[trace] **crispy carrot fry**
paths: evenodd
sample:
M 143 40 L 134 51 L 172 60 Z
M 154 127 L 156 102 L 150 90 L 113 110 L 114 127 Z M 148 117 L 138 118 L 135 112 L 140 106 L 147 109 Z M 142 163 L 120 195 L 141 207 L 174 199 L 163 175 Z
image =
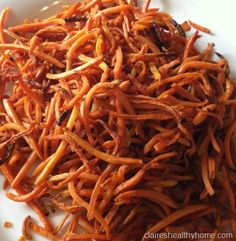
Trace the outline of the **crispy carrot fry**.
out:
M 193 61 L 184 63 L 183 64 L 180 68 L 178 72 L 179 73 L 183 73 L 190 68 L 196 68 L 212 70 L 219 72 L 221 71 L 221 69 L 218 65 L 206 62 L 196 61 Z
M 45 215 L 42 209 L 35 201 L 36 200 L 33 200 L 27 203 L 36 213 L 39 217 L 42 222 L 47 230 L 51 231 L 53 229 L 51 224 Z M 0 168 L 1 172 L 4 173 L 4 174 L 10 184 L 14 179 L 14 177 L 11 171 L 7 165 L 2 165 Z M 18 187 L 15 189 L 19 194 L 24 195 L 25 193 L 24 189 L 22 187 Z
M 78 2 L 74 4 L 63 14 L 62 18 L 67 18 L 73 15 L 76 10 L 80 7 L 81 3 L 82 2 Z
M 188 21 L 191 26 L 196 29 L 203 32 L 207 33 L 211 33 L 211 30 L 207 28 L 193 22 L 189 20 L 190 21 Z
M 112 165 L 108 165 L 106 169 L 100 176 L 98 180 L 97 181 L 92 194 L 91 197 L 89 205 L 89 209 L 87 214 L 88 220 L 90 220 L 94 218 L 94 212 L 97 200 L 99 193 L 100 188 L 101 190 L 101 184 L 103 183 L 110 173 L 112 171 L 113 167 Z
M 214 195 L 214 191 L 211 185 L 209 178 L 208 171 L 209 173 L 208 168 L 208 164 L 207 166 L 208 159 L 207 155 L 205 155 L 201 157 L 201 168 L 202 178 L 206 189 L 210 196 Z
M 116 202 L 118 202 L 123 199 L 132 198 L 132 197 L 139 198 L 137 197 L 143 198 L 159 203 L 159 202 L 164 203 L 168 206 L 173 207 L 171 208 L 176 208 L 180 207 L 180 205 L 173 201 L 167 196 L 159 192 L 154 191 L 150 190 L 131 190 L 133 191 L 129 191 L 119 194 L 116 198 Z
M 183 54 L 183 60 L 184 60 L 189 56 L 190 52 L 192 49 L 194 44 L 198 38 L 199 37 L 198 32 L 197 30 L 194 35 L 190 38 L 185 48 L 185 50 Z
M 63 227 L 65 224 L 65 223 L 69 217 L 70 215 L 70 213 L 66 213 L 64 217 L 62 218 L 64 219 L 61 219 L 60 223 L 59 223 L 53 232 L 53 234 L 55 234 L 59 232 Z
M 64 68 L 64 64 L 60 62 L 60 61 L 53 57 L 42 52 L 42 51 L 35 49 L 33 52 L 33 54 L 37 57 L 42 60 L 45 60 L 54 64 L 58 67 L 60 68 Z M 0 50 L 3 49 L 21 50 L 27 52 L 31 51 L 29 47 L 24 45 L 10 44 L 0 44 Z
M 208 127 L 208 134 L 214 148 L 219 154 L 221 151 L 219 144 L 218 145 L 217 141 L 214 136 L 213 130 L 210 124 Z
M 210 30 L 192 22 L 177 23 L 170 15 L 156 8 L 150 8 L 151 0 L 144 0 L 141 9 L 135 0 L 82 0 L 71 6 L 67 5 L 53 16 L 45 19 L 25 20 L 23 24 L 4 29 L 8 9 L 4 10 L 0 17 L 0 170 L 4 177 L 3 189 L 12 188 L 16 193 L 11 190 L 6 191 L 6 196 L 14 202 L 24 202 L 30 206 L 37 215 L 43 226 L 39 225 L 27 216 L 23 223 L 22 232 L 25 239 L 30 238 L 32 232 L 51 240 L 112 240 L 116 241 L 145 240 L 144 233 L 190 231 L 217 233 L 226 226 L 236 236 L 236 214 L 235 191 L 236 187 L 234 178 L 236 147 L 235 121 L 236 117 L 236 85 L 230 78 L 229 64 L 224 56 L 214 51 L 214 44 L 209 44 L 205 50 L 198 50 L 199 31 L 210 33 Z M 62 217 L 53 228 L 50 219 L 51 212 L 62 213 Z M 198 30 L 189 38 L 185 32 L 190 30 L 190 25 Z M 13 39 L 12 43 L 7 43 L 6 35 Z M 81 227 L 85 233 L 80 232 Z
M 67 64 L 67 71 L 71 70 L 72 64 L 73 56 L 75 53 L 78 47 L 82 46 L 87 42 L 92 40 L 96 37 L 97 33 L 98 32 L 94 31 L 93 32 L 85 34 L 86 35 L 83 35 L 74 42 L 70 48 L 67 55 L 68 55 Z
M 24 132 L 26 129 L 20 125 L 18 124 L 12 123 L 8 123 L 0 127 L 0 132 L 10 130 L 14 130 L 20 132 Z M 29 145 L 35 150 L 39 157 L 43 157 L 42 156 L 36 143 L 34 139 L 30 137 L 24 137 L 24 138 Z
M 90 67 L 99 65 L 102 61 L 103 60 L 103 56 L 98 56 L 100 57 L 95 58 L 91 61 L 75 68 L 66 72 L 58 74 L 49 74 L 48 72 L 47 77 L 49 79 L 60 79 L 69 77 L 75 74 L 79 74 L 84 71 L 90 68 Z
M 19 85 L 28 97 L 29 97 L 36 103 L 41 105 L 43 102 L 42 98 L 37 92 L 33 90 L 28 86 L 26 85 L 28 84 L 24 83 L 23 79 L 20 79 L 19 81 Z
M 49 239 L 50 240 L 55 241 L 59 241 L 60 239 L 60 238 L 50 232 L 46 229 L 32 222 L 30 223 L 29 224 L 29 228 L 34 232 L 40 235 Z
M 170 224 L 183 217 L 188 215 L 192 213 L 199 212 L 203 210 L 208 208 L 210 206 L 201 204 L 203 205 L 198 204 L 200 205 L 191 205 L 184 208 L 176 211 L 174 212 L 170 215 L 158 223 L 150 229 L 149 230 L 150 233 L 155 232 L 161 231 L 164 228 Z M 144 238 L 143 240 L 145 240 Z
M 148 120 L 152 119 L 165 120 L 171 119 L 174 117 L 166 113 L 154 114 L 135 115 L 124 114 L 120 114 L 115 112 L 110 111 L 110 113 L 111 115 L 126 119 L 137 120 L 143 120 L 150 119 Z
M 89 210 L 89 204 L 86 202 L 81 198 L 79 196 L 76 192 L 76 190 L 74 186 L 73 182 L 71 182 L 68 184 L 68 188 L 71 195 L 75 201 L 76 202 L 83 207 L 88 210 Z M 94 215 L 95 217 L 100 223 L 106 231 L 107 236 L 108 238 L 110 234 L 109 228 L 104 218 L 96 211 L 94 211 Z
M 104 45 L 102 36 L 100 36 L 97 38 L 96 45 L 96 55 L 99 56 L 103 55 L 103 43 Z
M 42 172 L 37 178 L 35 182 L 36 185 L 45 181 L 48 176 L 57 163 L 60 159 L 64 152 L 66 147 L 66 142 L 64 141 L 62 142 L 61 142 L 55 154 L 48 158 L 49 159 L 45 161 L 46 165 Z M 67 127 L 69 130 L 73 128 L 74 123 L 78 117 L 79 111 L 77 106 L 76 105 L 73 109 L 73 110 L 67 124 Z
M 95 6 L 95 5 L 99 4 L 101 0 L 92 0 L 88 2 L 86 3 L 88 4 L 82 4 L 80 8 L 81 11 L 85 12 L 89 10 Z
M 78 145 L 84 149 L 92 155 L 93 155 L 100 159 L 112 164 L 128 164 L 132 165 L 133 164 L 137 164 L 142 163 L 142 160 L 138 159 L 121 157 L 116 157 L 100 151 L 94 148 L 88 143 L 80 138 L 69 130 L 66 130 L 66 135 L 74 140 L 77 144 Z
M 233 122 L 228 129 L 225 136 L 224 143 L 224 148 L 226 160 L 228 166 L 234 170 L 235 168 L 235 163 L 233 161 L 231 154 L 231 147 L 230 143 L 231 141 L 231 137 L 233 133 L 235 130 L 236 126 L 236 122 Z
M 78 240 L 88 240 L 92 238 L 95 238 L 99 240 L 108 240 L 106 235 L 93 233 L 91 234 L 74 234 L 66 235 L 64 239 L 65 241 Z
M 82 81 L 82 87 L 73 99 L 70 100 L 70 101 L 65 108 L 66 109 L 70 109 L 83 98 L 84 94 L 85 96 L 88 91 L 89 91 L 90 85 L 89 79 L 85 76 L 82 75 L 81 77 Z
M 114 69 L 114 77 L 115 79 L 119 79 L 121 78 L 122 68 L 123 62 L 123 58 L 122 49 L 119 47 L 118 46 L 116 53 L 116 61 Z
M 65 23 L 65 21 L 63 19 L 59 18 L 57 19 L 53 19 L 40 22 L 31 23 L 19 25 L 14 27 L 10 27 L 9 30 L 13 32 L 28 32 L 37 30 L 41 28 L 47 27 L 51 25 L 62 25 L 62 27 Z
M 3 29 L 4 31 L 5 20 L 10 10 L 9 8 L 5 8 L 2 12 L 0 16 L 0 43 L 2 44 L 6 43 L 5 35 Z
M 6 196 L 10 199 L 17 202 L 28 202 L 35 198 L 37 198 L 40 193 L 46 186 L 46 182 L 38 186 L 30 193 L 24 194 L 26 195 L 17 196 L 11 193 L 7 193 Z
M 136 10 L 134 6 L 130 5 L 126 4 L 128 5 L 125 5 L 113 7 L 106 9 L 103 10 L 99 12 L 95 15 L 95 18 L 97 18 L 103 15 L 108 15 L 120 13 L 121 11 L 128 10 Z

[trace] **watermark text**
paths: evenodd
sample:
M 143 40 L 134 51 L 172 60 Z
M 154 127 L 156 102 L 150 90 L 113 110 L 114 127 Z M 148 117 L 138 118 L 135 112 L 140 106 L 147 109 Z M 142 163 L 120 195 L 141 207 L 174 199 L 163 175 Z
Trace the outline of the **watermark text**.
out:
M 215 239 L 213 238 L 222 239 L 231 239 L 233 238 L 233 234 L 228 232 L 226 233 L 201 233 L 195 232 L 191 233 L 187 232 L 180 232 L 176 233 L 172 232 L 158 232 L 156 233 L 148 232 L 146 233 L 145 233 L 143 238 L 146 239 L 156 239 L 160 238 L 167 239 L 187 239 L 191 240 L 198 239 Z

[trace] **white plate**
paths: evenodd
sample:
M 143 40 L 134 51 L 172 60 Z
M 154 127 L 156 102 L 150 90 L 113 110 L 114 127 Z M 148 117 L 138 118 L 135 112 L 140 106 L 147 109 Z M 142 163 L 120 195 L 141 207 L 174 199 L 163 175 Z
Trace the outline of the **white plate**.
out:
M 228 58 L 231 67 L 232 77 L 236 79 L 236 29 L 234 25 L 236 20 L 235 11 L 235 0 L 227 0 L 227 4 L 220 0 L 180 0 L 153 0 L 151 6 L 161 8 L 161 10 L 169 12 L 177 21 L 191 20 L 210 28 L 213 31 L 214 35 L 204 35 L 200 42 L 201 42 L 200 47 L 204 48 L 207 43 L 215 42 L 217 51 L 221 53 Z M 19 23 L 25 18 L 32 19 L 38 17 L 44 17 L 49 16 L 59 10 L 62 5 L 76 2 L 73 0 L 59 0 L 55 1 L 49 0 L 42 0 L 38 1 L 32 0 L 26 0 L 22 1 L 16 0 L 0 0 L 0 10 L 2 10 L 8 5 L 12 10 L 9 24 Z M 6 199 L 4 192 L 0 189 L 0 241 L 16 241 L 21 233 L 21 227 L 24 217 L 29 214 L 34 215 L 30 209 L 24 204 L 18 204 Z M 13 228 L 7 229 L 3 228 L 4 221 L 11 221 L 13 224 Z M 46 240 L 38 236 L 35 240 L 40 241 Z M 0 186 L 2 183 L 4 178 L 0 177 Z

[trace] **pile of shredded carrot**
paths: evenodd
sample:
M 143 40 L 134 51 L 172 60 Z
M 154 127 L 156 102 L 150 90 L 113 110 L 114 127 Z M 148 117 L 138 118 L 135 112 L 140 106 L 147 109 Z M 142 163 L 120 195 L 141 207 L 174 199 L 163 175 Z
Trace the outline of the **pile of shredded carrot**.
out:
M 211 31 L 190 21 L 179 24 L 166 13 L 149 8 L 150 1 L 146 1 L 142 8 L 137 7 L 134 0 L 86 0 L 69 7 L 64 7 L 60 13 L 47 19 L 30 22 L 26 20 L 23 24 L 5 29 L 5 22 L 9 9 L 4 10 L 0 18 L 0 159 L 0 169 L 5 178 L 4 186 L 8 198 L 17 202 L 26 202 L 36 213 L 40 220 L 34 220 L 29 215 L 24 221 L 22 231 L 25 239 L 31 239 L 32 232 L 40 234 L 53 241 L 92 240 L 133 241 L 146 240 L 144 233 L 169 232 L 205 232 L 218 233 L 228 227 L 236 237 L 235 175 L 236 167 L 236 99 L 235 83 L 229 79 L 229 67 L 225 58 L 214 51 L 214 45 L 210 44 L 201 52 L 194 46 L 200 36 L 198 31 L 209 32 Z M 62 217 L 52 224 L 49 213 L 63 213 Z M 185 33 L 192 28 L 198 29 L 193 35 Z M 5 92 L 12 85 L 12 91 Z

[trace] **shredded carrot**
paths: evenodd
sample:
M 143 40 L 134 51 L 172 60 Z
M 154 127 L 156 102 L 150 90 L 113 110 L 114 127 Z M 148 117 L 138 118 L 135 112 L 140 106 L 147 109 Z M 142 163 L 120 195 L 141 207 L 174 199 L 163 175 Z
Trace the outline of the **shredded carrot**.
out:
M 190 21 L 188 21 L 191 26 L 196 29 L 203 32 L 207 33 L 211 33 L 211 30 L 207 28 L 193 22 L 189 20 Z
M 235 164 L 233 160 L 231 155 L 231 151 L 230 149 L 231 147 L 230 142 L 231 136 L 235 130 L 236 126 L 236 122 L 235 122 L 231 124 L 227 131 L 225 135 L 224 146 L 225 155 L 226 161 L 228 166 L 234 170 L 235 170 Z
M 97 33 L 98 32 L 94 31 L 92 32 L 82 36 L 75 41 L 72 45 L 68 52 L 67 69 L 67 71 L 71 70 L 72 63 L 73 57 L 73 56 L 75 53 L 77 48 L 80 46 L 84 45 L 87 41 L 91 41 L 92 40 L 96 37 Z
M 44 213 L 44 212 L 41 206 L 34 201 L 36 200 L 33 200 L 27 203 L 36 213 L 43 224 L 47 230 L 52 230 L 52 226 L 51 224 Z M 0 169 L 1 171 L 7 179 L 9 183 L 12 183 L 13 179 L 14 181 L 14 176 L 12 173 L 12 172 L 8 166 L 9 165 L 3 164 L 5 165 L 0 166 Z M 20 186 L 19 186 L 16 188 L 15 189 L 19 194 L 24 195 L 26 194 L 25 190 Z
M 116 199 L 116 200 L 118 204 L 121 199 L 129 199 L 133 197 L 138 198 L 138 197 L 145 198 L 145 199 L 153 201 L 158 203 L 159 202 L 164 203 L 168 206 L 172 207 L 173 208 L 178 208 L 179 206 L 180 205 L 176 203 L 169 199 L 169 197 L 164 195 L 165 194 L 158 193 L 154 191 L 148 190 L 131 190 L 133 191 L 128 191 L 123 193 L 119 195 L 118 195 Z
M 5 221 L 4 224 L 4 228 L 12 228 L 13 226 L 13 224 L 9 221 Z
M 125 10 L 131 10 L 136 8 L 132 5 L 126 4 L 128 5 L 122 5 L 108 8 L 103 10 L 99 12 L 95 15 L 95 18 L 97 18 L 103 15 L 107 15 L 118 14 L 122 11 Z
M 116 63 L 114 69 L 114 78 L 117 79 L 121 78 L 122 69 L 123 61 L 123 55 L 122 51 L 120 47 L 118 47 L 116 53 Z
M 216 64 L 209 63 L 205 62 L 197 61 L 193 61 L 184 63 L 183 64 L 180 68 L 178 73 L 183 73 L 190 68 L 192 68 L 209 69 L 207 70 L 211 69 L 211 70 L 220 72 L 221 70 L 221 68 Z
M 59 241 L 60 239 L 60 238 L 50 232 L 46 229 L 40 226 L 33 222 L 30 222 L 29 224 L 29 228 L 36 233 L 50 240 L 55 241 Z
M 86 63 L 83 65 L 76 68 L 63 73 L 57 74 L 52 74 L 48 73 L 47 76 L 48 79 L 60 79 L 72 76 L 72 75 L 79 74 L 84 71 L 94 66 L 95 66 L 99 65 L 102 61 L 103 60 L 103 56 L 99 56 L 90 61 L 91 62 Z
M 96 157 L 109 163 L 116 164 L 128 164 L 132 165 L 133 164 L 137 164 L 142 163 L 142 160 L 138 159 L 129 158 L 121 157 L 116 157 L 102 152 L 94 148 L 88 143 L 80 138 L 76 135 L 70 131 L 68 131 L 66 130 L 65 134 L 70 138 L 74 140 L 76 143 L 78 145 L 88 152 L 90 154 L 96 156 Z
M 194 35 L 190 38 L 186 46 L 185 50 L 183 54 L 183 60 L 185 60 L 188 56 L 189 55 L 191 50 L 192 50 L 194 44 L 198 38 L 199 37 L 198 32 L 197 30 Z
M 164 228 L 170 224 L 183 217 L 188 215 L 192 213 L 198 212 L 208 208 L 210 206 L 206 205 L 201 204 L 197 205 L 191 205 L 179 210 L 172 213 L 172 214 L 165 218 L 150 229 L 149 230 L 150 233 L 153 233 L 161 231 Z M 143 240 L 145 240 L 144 238 Z
M 41 106 L 43 101 L 40 95 L 36 92 L 34 91 L 26 85 L 22 79 L 19 80 L 19 85 L 28 97 L 30 97 L 34 102 L 40 104 Z
M 236 208 L 235 195 L 236 187 L 234 179 L 236 146 L 236 86 L 230 78 L 229 64 L 224 56 L 214 51 L 214 44 L 210 44 L 203 50 L 198 49 L 199 31 L 210 33 L 208 29 L 190 21 L 179 24 L 169 14 L 151 7 L 151 0 L 144 0 L 141 9 L 135 0 L 84 0 L 63 7 L 61 11 L 46 19 L 37 19 L 4 29 L 9 10 L 5 8 L 0 17 L 0 170 L 5 179 L 3 185 L 7 198 L 16 202 L 24 202 L 32 208 L 39 220 L 33 220 L 29 215 L 23 220 L 22 238 L 30 239 L 34 232 L 52 241 L 93 240 L 125 241 L 132 240 L 145 240 L 145 233 L 188 231 L 219 233 L 226 226 L 236 238 Z M 51 222 L 51 212 L 63 214 L 53 226 Z M 192 27 L 197 29 L 193 35 L 187 33 Z M 8 42 L 7 37 L 14 41 Z
M 106 236 L 107 235 L 92 233 L 90 234 L 72 234 L 66 235 L 64 239 L 65 241 L 76 240 L 88 240 L 92 238 L 92 239 L 95 238 L 99 240 L 108 240 Z
M 7 9 L 3 10 L 0 16 L 0 43 L 2 44 L 6 43 L 5 35 L 3 29 L 4 31 L 5 21 L 5 20 L 10 10 L 9 8 L 5 8 Z
M 24 24 L 12 27 L 9 28 L 10 31 L 15 32 L 22 32 L 20 31 L 26 32 L 35 31 L 35 30 L 47 27 L 51 25 L 64 25 L 65 23 L 66 22 L 62 19 L 60 18 L 56 18 L 54 19 L 49 19 L 41 22 L 29 23 Z
M 79 102 L 83 97 L 89 90 L 90 84 L 89 79 L 85 76 L 81 76 L 82 82 L 82 87 L 76 94 L 73 99 L 70 100 L 70 101 L 65 108 L 66 109 L 71 109 L 76 103 L 80 103 Z
M 40 192 L 46 187 L 46 183 L 42 183 L 42 184 L 36 187 L 31 193 L 27 193 L 26 195 L 17 196 L 11 193 L 8 193 L 6 194 L 8 198 L 17 202 L 28 202 L 37 197 Z
M 77 203 L 86 209 L 89 209 L 89 204 L 83 200 L 83 199 L 79 197 L 77 193 L 73 182 L 70 182 L 68 185 L 69 191 L 70 193 Z M 100 214 L 99 212 L 95 211 L 94 210 L 94 215 L 97 220 L 99 221 L 106 231 L 107 235 L 108 237 L 109 235 L 109 228 L 106 222 Z
M 209 175 L 208 166 L 207 164 L 208 160 L 207 155 L 205 155 L 201 157 L 201 168 L 202 178 L 206 189 L 210 196 L 211 194 L 211 197 L 214 193 L 214 191 L 212 187 L 209 179 Z

